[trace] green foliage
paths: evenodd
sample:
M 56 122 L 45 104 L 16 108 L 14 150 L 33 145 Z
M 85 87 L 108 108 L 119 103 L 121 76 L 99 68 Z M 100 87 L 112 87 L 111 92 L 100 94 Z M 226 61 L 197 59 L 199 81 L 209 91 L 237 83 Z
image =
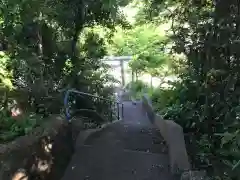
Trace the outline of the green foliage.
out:
M 158 88 L 154 89 L 151 95 L 152 102 L 154 107 L 157 112 L 161 111 L 162 110 L 167 106 L 171 106 L 169 105 L 173 104 L 173 99 L 177 98 L 174 96 L 178 95 L 174 92 L 176 91 L 172 89 L 163 89 Z
M 43 0 L 38 1 L 32 0 L 19 1 L 9 0 L 10 1 L 2 0 L 0 6 L 0 76 L 2 104 L 3 111 L 9 111 L 9 102 L 13 100 L 22 105 L 25 113 L 34 113 L 47 115 L 61 112 L 62 104 L 62 97 L 60 93 L 63 89 L 72 88 L 97 95 L 107 97 L 111 96 L 111 92 L 107 92 L 103 90 L 106 83 L 110 84 L 113 80 L 107 74 L 107 66 L 103 64 L 100 60 L 106 53 L 106 44 L 102 37 L 94 29 L 95 26 L 107 28 L 109 32 L 113 31 L 116 25 L 124 27 L 128 25 L 123 15 L 119 10 L 120 5 L 128 4 L 128 1 L 116 0 L 112 1 L 106 0 L 89 1 L 77 0 L 68 1 L 62 0 L 55 0 L 51 1 Z M 8 124 L 1 130 L 1 134 L 5 130 L 13 135 L 12 136 L 23 134 L 25 128 L 33 125 L 27 125 L 31 120 L 25 120 L 20 124 L 9 117 L 2 116 L 3 124 Z M 109 110 L 109 106 L 104 102 L 100 102 L 96 105 Z M 81 105 L 86 107 L 86 104 Z
M 10 71 L 8 71 L 7 67 L 8 67 L 10 59 L 4 52 L 0 51 L 0 88 L 3 89 L 1 88 L 7 89 L 9 90 L 13 88 L 12 81 L 12 76 Z
M 42 119 L 34 114 L 20 118 L 17 119 L 10 116 L 10 115 L 7 111 L 3 110 L 1 110 L 0 115 L 0 138 L 0 143 L 2 143 L 10 141 L 19 136 L 22 136 L 27 134 L 31 132 L 33 129 L 34 128 L 38 126 L 43 122 Z
M 165 118 L 174 120 L 183 126 L 186 137 L 188 151 L 195 167 L 208 169 L 209 175 L 216 179 L 231 179 L 235 180 L 240 178 L 239 169 L 240 150 L 239 145 L 239 102 L 240 98 L 239 83 L 239 55 L 238 51 L 239 47 L 239 1 L 235 0 L 231 1 L 186 1 L 180 0 L 172 2 L 173 1 L 152 1 L 146 2 L 146 9 L 140 13 L 146 15 L 150 11 L 152 15 L 148 20 L 158 24 L 161 15 L 160 8 L 165 7 L 169 10 L 165 18 L 172 22 L 171 28 L 172 34 L 171 38 L 174 42 L 174 50 L 178 53 L 184 53 L 187 57 L 183 67 L 179 64 L 181 71 L 179 71 L 181 83 L 175 84 L 173 90 L 160 90 L 154 95 L 156 108 L 165 114 Z M 171 96 L 171 98 L 165 98 L 165 96 Z
M 139 100 L 141 99 L 143 94 L 146 93 L 151 94 L 152 92 L 152 88 L 150 88 L 147 84 L 140 80 L 135 80 L 137 81 L 131 82 L 128 84 L 127 84 L 125 88 L 129 90 L 131 92 L 132 98 L 138 99 Z
M 139 1 L 134 1 L 133 5 L 134 7 L 138 7 L 139 9 L 136 15 L 135 14 L 136 23 L 137 25 L 149 23 L 153 23 L 158 25 L 166 22 L 170 22 L 168 21 L 171 20 L 171 8 L 176 7 L 179 3 L 179 1 L 174 0 L 144 0 L 143 2 L 139 3 Z
M 158 76 L 162 70 L 162 66 L 167 64 L 167 61 L 170 60 L 170 56 L 166 52 L 167 48 L 165 47 L 169 40 L 165 35 L 160 35 L 160 31 L 158 27 L 157 27 L 152 24 L 143 25 L 137 26 L 132 29 L 126 30 L 119 29 L 113 38 L 111 46 L 110 52 L 115 55 L 132 55 L 134 58 L 129 64 L 132 70 L 139 73 L 143 72 L 147 72 L 154 76 Z
M 131 90 L 135 92 L 140 92 L 147 88 L 147 85 L 143 82 L 139 80 L 138 81 L 132 82 L 127 85 L 127 87 L 130 87 L 130 91 Z

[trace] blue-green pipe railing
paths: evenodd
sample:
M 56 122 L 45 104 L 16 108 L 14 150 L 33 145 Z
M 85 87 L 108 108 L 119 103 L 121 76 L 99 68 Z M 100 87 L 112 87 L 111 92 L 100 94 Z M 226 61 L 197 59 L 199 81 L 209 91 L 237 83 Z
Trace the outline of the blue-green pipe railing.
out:
M 92 94 L 79 91 L 78 91 L 74 89 L 70 89 L 66 91 L 64 98 L 64 103 L 65 115 L 68 122 L 70 122 L 72 117 L 71 116 L 70 111 L 69 113 L 69 108 L 68 103 L 70 94 L 73 93 L 74 93 L 84 98 L 85 96 L 92 97 L 103 100 L 109 103 L 111 107 L 110 117 L 112 121 L 113 116 L 112 111 L 112 106 L 117 105 L 117 119 L 120 120 L 120 111 L 121 111 L 121 118 L 123 118 L 123 104 L 119 102 L 109 99 L 97 96 Z M 120 110 L 120 106 L 121 106 L 121 110 Z

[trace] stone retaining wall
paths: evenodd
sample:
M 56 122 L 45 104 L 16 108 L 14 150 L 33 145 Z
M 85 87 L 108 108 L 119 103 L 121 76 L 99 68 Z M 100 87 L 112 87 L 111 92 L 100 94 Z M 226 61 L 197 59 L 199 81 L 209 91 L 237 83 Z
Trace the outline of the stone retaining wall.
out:
M 170 162 L 171 169 L 172 173 L 177 173 L 175 172 L 189 170 L 190 166 L 186 150 L 183 131 L 182 127 L 174 122 L 174 121 L 169 120 L 165 120 L 159 115 L 154 113 L 154 111 L 150 100 L 146 94 L 142 98 L 142 103 L 143 111 L 147 113 L 146 114 L 151 122 L 152 123 L 157 126 L 166 143 L 168 146 Z
M 145 113 L 148 118 L 151 122 L 153 124 L 159 129 L 161 134 L 166 142 L 168 146 L 168 155 L 169 153 L 171 171 L 173 174 L 180 173 L 181 175 L 181 180 L 209 180 L 209 179 L 206 175 L 206 171 L 195 171 L 191 170 L 191 169 L 185 143 L 184 136 L 183 128 L 178 124 L 171 120 L 164 120 L 161 115 L 155 114 L 154 110 L 153 109 L 151 101 L 147 94 L 146 94 L 142 96 L 142 112 Z
M 35 180 L 39 179 L 50 180 L 57 180 L 61 178 L 68 163 L 73 153 L 74 146 L 76 137 L 79 131 L 79 129 L 67 123 L 65 119 L 59 116 L 55 116 L 50 118 L 43 126 L 35 129 L 31 134 L 18 138 L 12 142 L 0 146 L 0 180 Z M 23 178 L 21 177 L 26 176 Z

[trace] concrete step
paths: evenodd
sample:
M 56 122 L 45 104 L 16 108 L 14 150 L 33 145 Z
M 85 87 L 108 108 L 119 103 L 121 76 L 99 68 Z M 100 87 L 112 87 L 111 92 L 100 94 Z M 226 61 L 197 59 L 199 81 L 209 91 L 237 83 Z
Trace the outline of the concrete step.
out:
M 157 154 L 149 153 L 127 150 L 120 149 L 117 147 L 104 147 L 86 146 L 82 146 L 74 155 L 68 167 L 62 180 L 120 180 L 172 180 L 173 178 L 170 173 L 168 167 L 168 156 L 164 154 Z
M 157 154 L 162 153 L 167 153 L 167 148 L 165 144 L 164 145 L 163 140 L 159 132 L 156 128 L 147 127 L 141 124 L 137 125 L 134 123 L 136 125 L 127 124 L 124 122 L 121 122 L 114 124 L 111 126 L 102 131 L 96 133 L 91 136 L 86 140 L 85 145 L 94 145 L 95 147 L 100 146 L 107 146 L 111 144 L 113 145 L 111 146 L 118 146 L 119 148 L 139 151 L 155 153 Z

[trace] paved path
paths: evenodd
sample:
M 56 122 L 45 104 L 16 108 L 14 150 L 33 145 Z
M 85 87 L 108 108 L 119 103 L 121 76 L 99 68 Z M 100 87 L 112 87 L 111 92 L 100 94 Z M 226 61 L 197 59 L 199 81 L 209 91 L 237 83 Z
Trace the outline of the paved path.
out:
M 166 148 L 164 144 L 162 144 L 162 140 L 159 133 L 149 122 L 141 112 L 140 103 L 134 105 L 130 102 L 124 102 L 124 119 L 104 129 L 104 130 L 94 134 L 87 139 L 84 145 L 77 145 L 76 150 L 62 180 L 173 180 L 169 172 L 168 162 L 169 162 L 166 152 Z

